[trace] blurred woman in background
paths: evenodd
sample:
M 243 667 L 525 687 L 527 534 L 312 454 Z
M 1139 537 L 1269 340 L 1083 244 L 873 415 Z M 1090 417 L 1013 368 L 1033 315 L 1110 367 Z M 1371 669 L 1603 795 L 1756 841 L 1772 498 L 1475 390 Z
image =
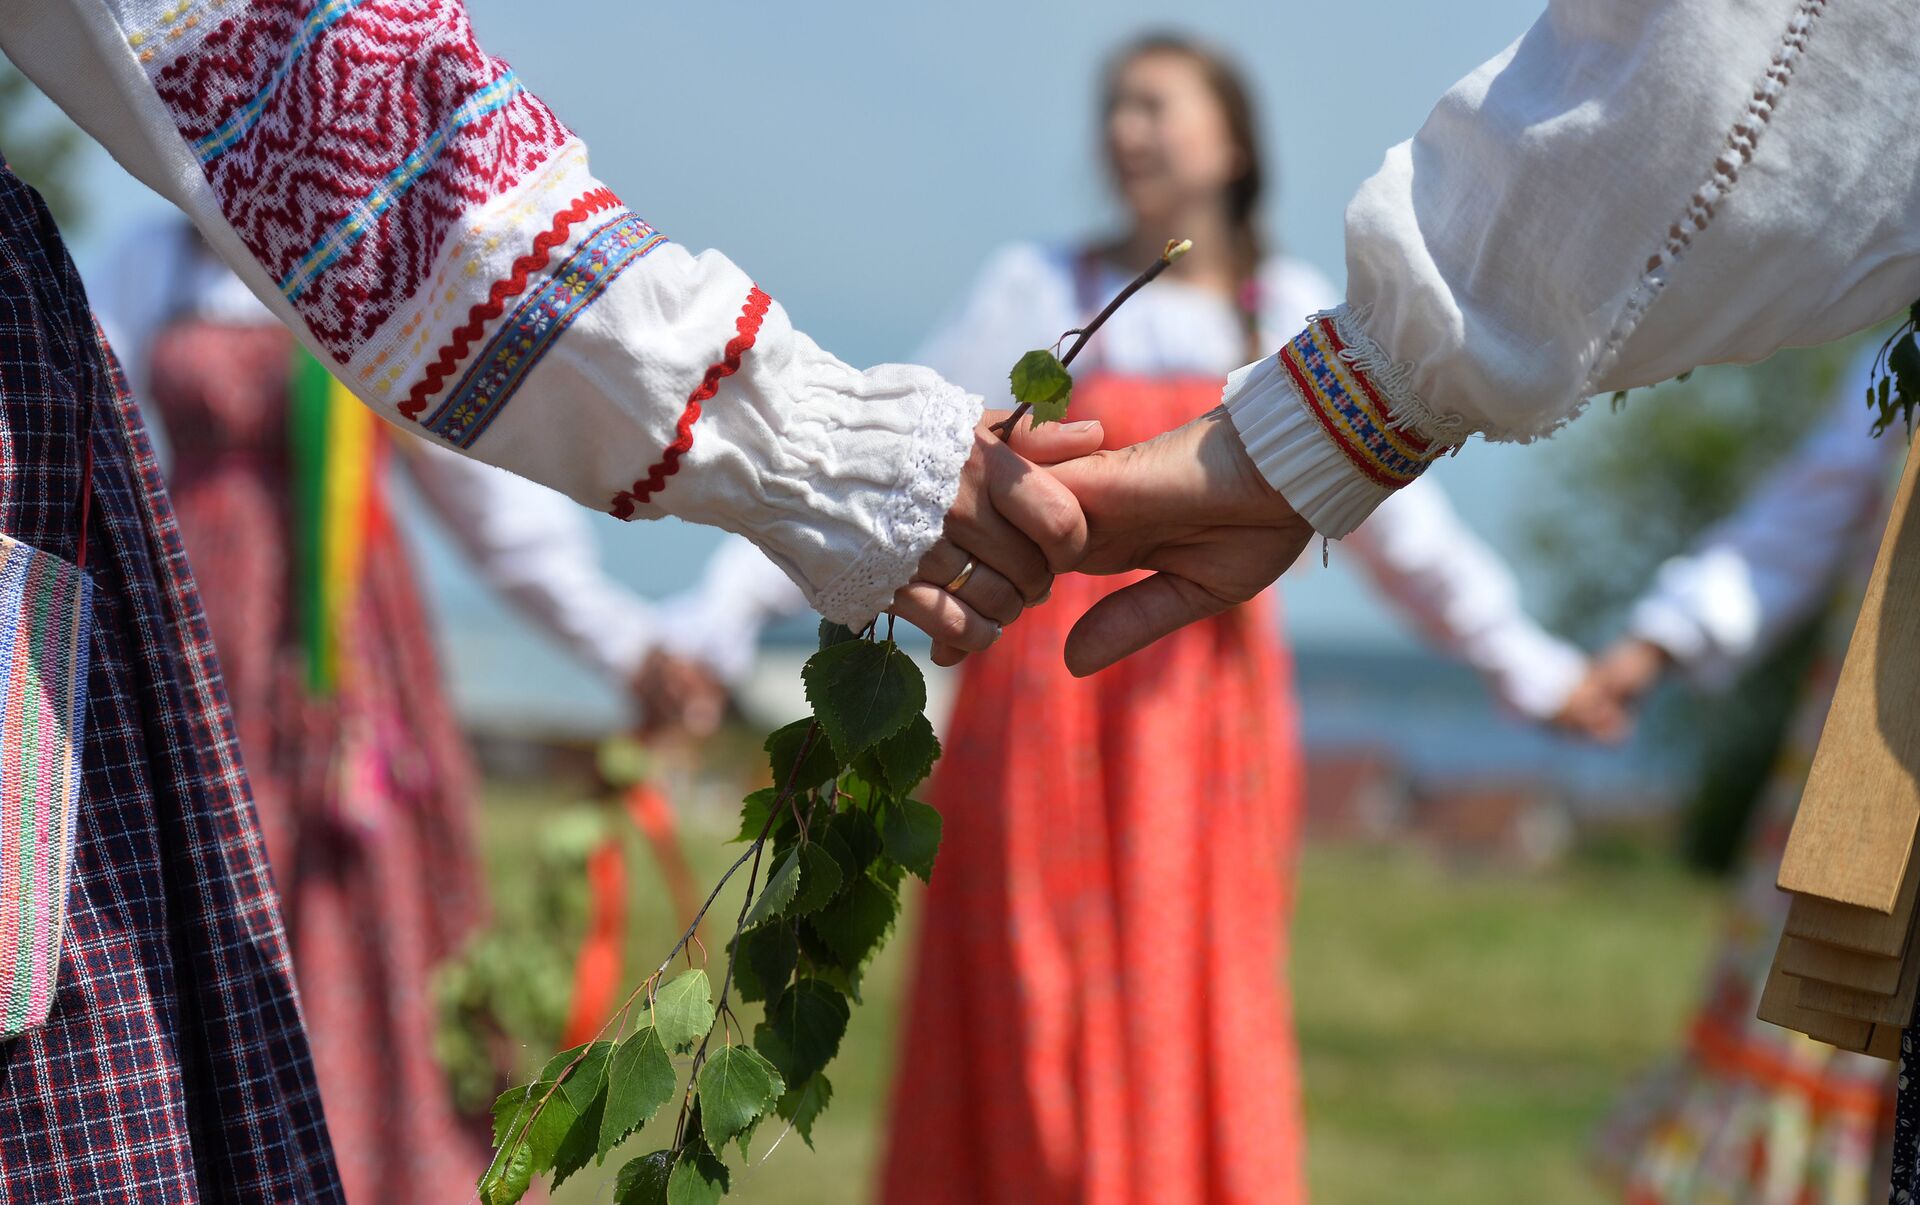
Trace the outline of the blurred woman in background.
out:
M 1896 1064 L 1835 1048 L 1757 1019 L 1756 1011 L 1790 899 L 1775 887 L 1785 842 L 1832 698 L 1890 502 L 1891 473 L 1905 442 L 1869 436 L 1870 417 L 1858 404 L 1870 376 L 1870 361 L 1864 358 L 1841 381 L 1825 415 L 1786 459 L 1759 482 L 1733 515 L 1706 531 L 1686 554 L 1666 562 L 1632 611 L 1627 634 L 1597 657 L 1568 710 L 1575 730 L 1600 740 L 1623 740 L 1651 689 L 1673 670 L 1705 688 L 1726 688 L 1824 609 L 1823 642 L 1752 820 L 1733 907 L 1682 1052 L 1629 1096 L 1600 1137 L 1601 1163 L 1633 1205 L 1705 1205 L 1710 1202 L 1757 1201 L 1834 1205 L 1869 1201 L 1888 1178 Z
M 487 1160 L 486 1130 L 457 1117 L 434 1052 L 437 1017 L 431 974 L 485 915 L 474 837 L 476 776 L 444 691 L 409 553 L 387 502 L 386 466 L 398 460 L 483 579 L 608 679 L 658 695 L 670 668 L 653 656 L 655 624 L 648 605 L 605 575 L 597 561 L 586 511 L 546 488 L 389 428 L 343 392 L 183 220 L 140 233 L 94 298 L 138 394 L 171 444 L 170 492 L 206 609 L 286 917 L 319 1086 L 348 1200 L 367 1203 L 465 1201 Z
M 1066 632 L 1094 601 L 1134 578 L 1060 577 L 1051 600 L 966 664 L 930 799 L 945 815 L 944 843 L 924 911 L 881 1196 L 898 1205 L 986 1202 L 1294 1202 L 1305 1195 L 1298 1072 L 1282 973 L 1302 796 L 1296 704 L 1271 596 L 1183 631 L 1108 671 L 1077 681 L 1062 666 Z M 1149 37 L 1121 51 L 1104 80 L 1104 155 L 1129 225 L 1118 237 L 1070 247 L 1013 246 L 991 259 L 969 297 L 918 358 L 993 404 L 1007 404 L 1009 366 L 1089 318 L 1173 238 L 1192 238 L 1195 250 L 1117 313 L 1075 362 L 1071 421 L 1100 420 L 1108 447 L 1138 443 L 1218 406 L 1227 372 L 1274 349 L 1337 296 L 1317 271 L 1273 252 L 1259 231 L 1267 178 L 1248 89 L 1224 57 L 1181 37 Z M 1419 483 L 1398 493 L 1348 542 L 1384 591 L 1433 639 L 1479 667 L 1507 702 L 1537 719 L 1555 715 L 1584 667 L 1580 656 L 1527 622 L 1507 569 L 1462 526 L 1436 487 Z

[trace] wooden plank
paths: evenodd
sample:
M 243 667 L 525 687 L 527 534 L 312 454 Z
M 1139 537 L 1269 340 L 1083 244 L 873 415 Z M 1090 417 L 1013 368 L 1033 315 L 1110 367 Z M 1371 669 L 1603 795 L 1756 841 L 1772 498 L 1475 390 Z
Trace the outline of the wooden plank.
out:
M 1790 979 L 1796 986 L 1796 1001 L 1802 1008 L 1868 1022 L 1903 1025 L 1912 1018 L 1916 995 L 1920 990 L 1920 953 L 1911 934 L 1900 961 L 1901 972 L 1897 990 L 1891 995 L 1882 995 L 1809 979 Z M 1783 969 L 1780 952 L 1776 951 L 1775 964 Z
M 1798 979 L 1809 979 L 1883 996 L 1892 995 L 1898 988 L 1902 965 L 1898 958 L 1874 956 L 1788 935 L 1782 938 L 1777 957 L 1784 973 Z
M 1775 962 L 1764 985 L 1757 1012 L 1759 1019 L 1798 1032 L 1843 1049 L 1864 1052 L 1873 1044 L 1875 1024 L 1805 1009 L 1798 1002 L 1796 984 Z
M 1912 927 L 1916 904 L 1920 897 L 1920 858 L 1911 859 L 1892 912 L 1884 913 L 1813 897 L 1796 895 L 1791 901 L 1785 930 L 1788 935 L 1878 957 L 1898 958 Z
M 1901 1052 L 1900 1048 L 1903 1027 L 1892 1025 L 1875 1025 L 1867 1047 L 1863 1053 L 1879 1059 L 1898 1062 Z
M 1920 512 L 1914 505 L 1920 457 L 1909 456 L 1804 792 L 1787 843 L 1778 882 L 1787 891 L 1881 913 L 1892 913 L 1901 893 L 1920 816 L 1920 664 L 1920 626 L 1910 608 L 1920 593 Z

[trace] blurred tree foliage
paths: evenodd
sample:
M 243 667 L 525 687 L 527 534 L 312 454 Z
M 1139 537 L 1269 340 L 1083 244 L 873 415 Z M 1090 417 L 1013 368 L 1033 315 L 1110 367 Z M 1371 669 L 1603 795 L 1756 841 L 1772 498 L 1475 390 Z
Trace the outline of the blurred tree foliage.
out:
M 1629 607 L 1664 560 L 1686 548 L 1701 530 L 1734 510 L 1761 475 L 1790 450 L 1833 397 L 1855 344 L 1783 352 L 1758 366 L 1705 368 L 1686 380 L 1631 394 L 1608 414 L 1602 398 L 1594 413 L 1542 451 L 1537 506 L 1525 523 L 1530 541 L 1548 572 L 1548 608 L 1559 629 L 1596 649 L 1619 635 Z M 1691 864 L 1718 874 L 1737 863 L 1744 834 L 1815 650 L 1819 624 L 1814 620 L 1750 670 L 1727 692 L 1707 698 L 1684 688 L 1657 693 L 1640 722 L 1695 779 L 1682 826 L 1683 854 Z
M 0 56 L 0 150 L 12 171 L 42 195 L 62 229 L 71 232 L 83 218 L 79 190 L 73 181 L 84 136 L 16 69 Z

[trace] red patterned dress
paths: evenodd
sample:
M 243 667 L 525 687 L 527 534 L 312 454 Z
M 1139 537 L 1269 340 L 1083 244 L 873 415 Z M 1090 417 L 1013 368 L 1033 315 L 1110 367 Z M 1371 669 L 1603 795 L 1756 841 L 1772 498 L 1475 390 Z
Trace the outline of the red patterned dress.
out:
M 295 628 L 286 421 L 293 339 L 278 325 L 186 321 L 162 331 L 147 357 L 152 399 L 172 440 L 170 483 L 180 526 L 199 579 L 286 915 L 317 1074 L 347 1197 L 355 1202 L 464 1200 L 486 1158 L 482 1135 L 455 1116 L 433 1050 L 436 1021 L 430 974 L 476 920 L 481 906 L 471 834 L 473 773 L 448 707 L 405 548 L 382 510 L 369 522 L 354 621 L 343 626 L 341 687 L 330 698 L 309 694 Z
M 1086 681 L 1070 677 L 1061 657 L 1067 631 L 1095 600 L 1129 580 L 1062 576 L 1049 603 L 1023 616 L 991 651 L 966 661 L 930 800 L 945 816 L 945 838 L 924 911 L 881 1196 L 892 1205 L 992 1202 L 1074 1205 L 1295 1202 L 1306 1197 L 1300 1083 L 1284 969 L 1302 787 L 1297 704 L 1273 595 L 1186 630 Z M 1579 658 L 1527 621 L 1506 568 L 1463 527 L 1438 489 L 1424 482 L 1401 492 L 1344 545 L 1424 633 L 1482 669 L 1508 704 L 1547 715 L 1579 675 Z M 1072 417 L 1102 419 L 1109 447 L 1140 442 L 1219 405 L 1222 378 L 1245 357 L 1246 323 L 1226 299 L 1163 281 L 1118 312 L 1077 366 Z M 1125 281 L 1072 252 L 1016 246 L 988 266 L 971 302 L 922 355 L 952 379 L 997 398 L 1011 362 L 1079 321 Z M 1330 286 L 1303 264 L 1276 259 L 1259 278 L 1263 335 L 1273 346 L 1330 298 Z
M 967 662 L 931 801 L 945 815 L 945 839 L 925 907 L 883 1198 L 900 1203 L 1296 1202 L 1304 1193 L 1297 1059 L 1282 972 L 1301 792 L 1296 710 L 1270 596 L 1180 632 L 1100 676 L 1074 680 L 1061 663 L 1066 632 L 1093 601 L 1130 579 L 1059 578 L 1051 601 L 1010 627 L 996 648 Z M 1219 380 L 1084 376 L 1075 386 L 1075 416 L 1103 418 L 1112 445 L 1141 441 L 1218 404 Z

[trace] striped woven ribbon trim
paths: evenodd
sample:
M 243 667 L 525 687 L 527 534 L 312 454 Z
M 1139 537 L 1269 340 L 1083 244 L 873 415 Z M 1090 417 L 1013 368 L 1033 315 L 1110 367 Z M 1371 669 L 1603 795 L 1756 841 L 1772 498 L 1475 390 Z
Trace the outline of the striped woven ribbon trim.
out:
M 0 535 L 0 1039 L 13 1037 L 45 1021 L 51 1005 L 58 966 L 81 785 L 81 750 L 86 703 L 91 584 L 85 574 L 71 563 Z
M 1332 318 L 1323 316 L 1315 319 L 1279 352 L 1279 363 L 1291 378 L 1305 405 L 1338 448 L 1365 477 L 1388 489 L 1400 489 L 1421 475 L 1430 463 L 1449 449 L 1400 427 L 1366 369 L 1351 360 Z

